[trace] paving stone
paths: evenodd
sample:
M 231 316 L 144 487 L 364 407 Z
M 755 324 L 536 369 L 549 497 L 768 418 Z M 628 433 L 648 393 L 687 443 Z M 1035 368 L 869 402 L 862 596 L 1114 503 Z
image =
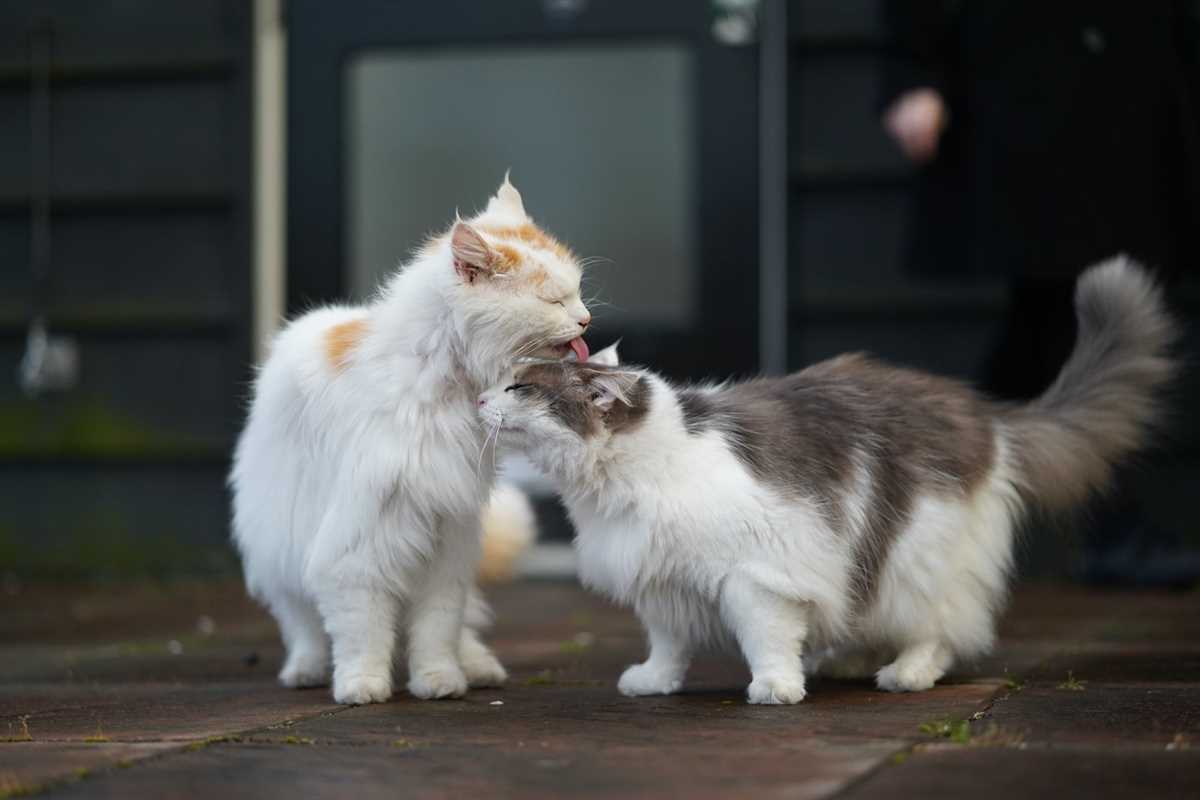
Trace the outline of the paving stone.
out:
M 817 798 L 826 795 L 878 765 L 897 749 L 891 742 L 821 743 L 778 737 L 770 741 L 703 740 L 687 744 L 610 740 L 601 746 L 569 740 L 518 743 L 506 748 L 480 748 L 473 742 L 386 746 L 222 744 L 175 756 L 99 780 L 72 785 L 55 795 L 65 797 L 220 797 L 224 800 L 270 796 L 302 796 L 306 798 L 373 798 L 562 797 L 620 797 L 677 796 L 693 798 L 757 797 Z
M 840 796 L 837 800 L 875 800 L 879 798 L 968 798 L 976 800 L 1052 797 L 1058 800 L 1107 800 L 1111 798 L 1193 799 L 1200 795 L 1200 752 L 1192 751 L 1037 750 L 1029 749 L 955 747 L 917 753 L 897 765 L 890 763 Z
M 33 792 L 53 783 L 77 780 L 92 776 L 100 770 L 125 768 L 140 760 L 171 750 L 175 745 L 159 743 L 127 744 L 94 743 L 88 744 L 68 743 L 21 742 L 0 744 L 0 796 L 14 796 Z
M 1059 687 L 1055 684 L 1031 684 L 992 706 L 989 721 L 1005 732 L 1017 735 L 1028 743 L 1077 744 L 1116 746 L 1127 743 L 1164 746 L 1182 737 L 1186 742 L 1200 739 L 1200 684 L 1185 685 L 1161 684 L 1124 685 L 1087 681 L 1078 691 Z
M 742 688 L 701 689 L 669 697 L 625 698 L 609 686 L 554 685 L 514 686 L 510 689 L 473 692 L 464 700 L 429 703 L 402 696 L 389 703 L 356 709 L 354 713 L 310 719 L 296 724 L 291 732 L 320 741 L 388 742 L 401 738 L 440 743 L 473 742 L 481 746 L 503 746 L 510 742 L 567 739 L 598 744 L 618 739 L 646 744 L 732 738 L 738 741 L 807 740 L 821 736 L 872 738 L 921 738 L 919 727 L 925 722 L 951 717 L 960 720 L 985 707 L 998 686 L 989 683 L 950 685 L 919 694 L 886 694 L 868 685 L 841 683 L 815 684 L 805 701 L 790 708 L 746 705 Z
M 0 682 L 25 685 L 53 683 L 63 684 L 124 683 L 241 682 L 258 679 L 271 683 L 282 661 L 282 646 L 268 637 L 243 642 L 209 641 L 198 643 L 187 641 L 179 642 L 177 653 L 171 653 L 171 640 L 166 638 L 138 643 L 127 642 L 109 645 L 67 646 L 36 645 L 7 648 L 4 655 L 6 660 L 0 668 Z
M 1185 647 L 1168 642 L 1128 644 L 1102 643 L 1079 647 L 1056 654 L 1039 665 L 1032 673 L 1032 677 L 1046 681 L 1064 681 L 1069 671 L 1077 678 L 1097 682 L 1120 683 L 1185 683 L 1200 684 L 1200 645 Z
M 281 723 L 289 720 L 337 710 L 327 690 L 287 690 L 268 683 L 203 686 L 186 686 L 163 684 L 142 684 L 107 686 L 0 686 L 0 736 L 14 738 L 22 736 L 25 728 L 35 741 L 82 741 L 91 737 L 115 741 L 187 741 Z
M 1018 797 L 1064 791 L 1050 781 L 1060 775 L 1080 797 L 1120 796 L 1130 787 L 1167 797 L 1194 778 L 1200 743 L 1200 593 L 1104 592 L 1049 586 L 1022 587 L 1016 593 L 995 654 L 959 667 L 930 692 L 896 695 L 879 692 L 867 681 L 812 680 L 804 703 L 784 708 L 745 705 L 746 668 L 736 656 L 698 658 L 682 694 L 667 698 L 625 699 L 614 688 L 622 669 L 644 657 L 644 637 L 633 615 L 565 583 L 522 583 L 491 591 L 499 622 L 490 638 L 514 678 L 507 689 L 473 692 L 463 701 L 420 702 L 400 691 L 391 703 L 352 709 L 334 707 L 327 688 L 299 692 L 278 688 L 274 679 L 282 654 L 274 625 L 234 582 L 216 586 L 27 589 L 7 602 L 0 624 L 0 737 L 22 738 L 21 717 L 37 742 L 0 744 L 0 781 L 8 774 L 13 787 L 68 778 L 51 796 L 259 797 L 276 794 L 311 796 L 561 796 L 816 797 L 849 787 L 854 798 L 958 794 Z M 969 719 L 979 711 L 987 714 L 970 724 L 972 746 L 949 746 L 918 730 L 924 722 Z M 1085 683 L 1082 692 L 1058 688 L 1068 670 Z M 116 762 L 144 754 L 162 754 L 116 770 Z M 1027 679 L 1023 691 L 1006 689 L 1006 676 Z M 196 619 L 211 615 L 216 630 L 199 631 Z M 899 766 L 893 755 L 919 750 Z
M 20 644 L 71 642 L 81 644 L 144 640 L 159 635 L 185 636 L 197 633 L 202 618 L 208 618 L 218 631 L 265 630 L 270 623 L 269 617 L 247 595 L 240 581 L 177 581 L 165 583 L 142 582 L 114 585 L 64 585 L 41 583 L 8 587 L 5 599 L 5 613 L 0 616 L 0 640 L 5 647 Z
M 1001 618 L 1000 635 L 1003 641 L 1036 639 L 1061 641 L 1065 643 L 1082 641 L 1137 642 L 1195 642 L 1200 639 L 1200 592 L 1136 591 L 1107 591 L 1060 585 L 1024 585 L 1019 587 L 1008 610 Z

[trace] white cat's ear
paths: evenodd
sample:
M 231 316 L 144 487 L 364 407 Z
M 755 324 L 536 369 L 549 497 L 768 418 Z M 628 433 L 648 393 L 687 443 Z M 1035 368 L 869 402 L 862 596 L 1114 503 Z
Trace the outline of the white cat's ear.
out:
M 491 273 L 495 255 L 491 248 L 479 233 L 467 222 L 460 220 L 455 223 L 451 233 L 451 247 L 455 271 L 464 282 L 471 283 L 479 276 Z
M 618 354 L 617 350 L 620 340 L 610 345 L 589 356 L 588 363 L 604 366 L 615 367 L 619 364 Z
M 598 371 L 591 374 L 589 382 L 593 404 L 602 411 L 607 412 L 618 401 L 628 406 L 632 405 L 629 394 L 641 377 L 637 372 Z
M 506 171 L 504 179 L 495 196 L 489 200 L 487 211 L 491 212 L 499 210 L 524 217 L 526 214 L 520 194 L 510 181 L 509 172 Z

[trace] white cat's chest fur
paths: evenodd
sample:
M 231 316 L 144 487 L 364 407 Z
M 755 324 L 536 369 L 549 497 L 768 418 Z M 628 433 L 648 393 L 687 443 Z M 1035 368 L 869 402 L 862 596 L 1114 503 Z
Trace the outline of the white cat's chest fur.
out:
M 490 490 L 494 469 L 490 449 L 484 454 L 484 435 L 475 416 L 475 389 L 463 379 L 449 380 L 438 365 L 424 365 L 419 357 L 404 358 L 387 365 L 351 365 L 343 374 L 331 374 L 327 366 L 312 363 L 309 353 L 320 350 L 318 337 L 328 329 L 329 317 L 343 320 L 360 318 L 356 311 L 321 314 L 297 344 L 304 348 L 292 366 L 300 376 L 302 420 L 310 442 L 321 444 L 311 456 L 310 469 L 326 475 L 325 485 L 354 484 L 357 491 L 367 489 L 382 499 L 390 497 L 418 507 L 413 510 L 430 517 L 477 515 Z M 433 372 L 440 383 L 428 386 L 426 372 Z
M 476 516 L 480 511 L 493 484 L 494 462 L 490 446 L 486 447 L 483 433 L 475 422 L 474 393 L 463 390 L 447 396 L 434 405 L 406 404 L 399 406 L 393 418 L 383 421 L 365 436 L 367 446 L 388 440 L 392 463 L 392 492 L 404 494 L 408 501 L 422 505 L 429 514 L 441 516 Z

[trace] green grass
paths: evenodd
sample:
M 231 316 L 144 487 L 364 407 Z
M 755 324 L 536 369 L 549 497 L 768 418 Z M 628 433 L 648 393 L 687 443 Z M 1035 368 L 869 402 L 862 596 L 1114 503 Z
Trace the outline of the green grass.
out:
M 553 673 L 548 669 L 540 672 L 524 680 L 522 685 L 529 686 L 535 686 L 554 685 L 556 682 L 553 677 Z
M 22 715 L 18 717 L 19 729 L 15 736 L 12 730 L 12 722 L 9 723 L 9 735 L 5 740 L 1 740 L 7 743 L 30 742 L 34 741 L 28 725 L 29 715 Z
M 214 745 L 225 743 L 239 743 L 243 741 L 242 737 L 235 735 L 218 735 L 195 741 L 188 744 L 185 750 L 192 751 L 198 751 Z
M 1080 691 L 1085 690 L 1087 681 L 1082 681 L 1076 678 L 1071 670 L 1068 670 L 1066 680 L 1056 686 L 1059 690 Z
M 939 720 L 922 723 L 918 728 L 920 732 L 934 737 L 946 739 L 957 744 L 967 744 L 971 738 L 970 721 L 965 720 Z
M 406 738 L 400 738 L 390 742 L 390 746 L 397 749 L 408 750 L 413 750 L 422 747 L 422 744 Z
M 0 800 L 7 800 L 8 798 L 25 797 L 39 793 L 45 787 L 35 784 L 23 784 L 13 778 L 5 777 L 0 777 Z
M 315 745 L 316 743 L 315 739 L 291 735 L 286 737 L 281 741 L 285 744 L 294 745 Z

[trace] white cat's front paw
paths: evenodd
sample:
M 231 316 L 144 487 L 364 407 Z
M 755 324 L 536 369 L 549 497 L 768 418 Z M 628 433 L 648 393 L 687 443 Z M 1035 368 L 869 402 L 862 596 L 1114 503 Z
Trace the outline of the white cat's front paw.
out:
M 942 674 L 942 670 L 938 669 L 936 665 L 930 662 L 923 662 L 903 664 L 898 661 L 881 668 L 876 675 L 876 681 L 878 688 L 891 692 L 911 692 L 922 691 L 932 688 Z
M 663 668 L 647 662 L 631 666 L 625 670 L 618 682 L 618 690 L 623 694 L 631 697 L 651 695 L 666 695 L 676 693 L 682 687 L 682 680 L 676 670 Z
M 482 652 L 478 652 L 462 658 L 461 667 L 469 686 L 473 688 L 498 687 L 503 685 L 507 680 L 508 676 L 506 670 L 490 651 L 485 648 Z
M 409 692 L 419 699 L 429 699 L 456 698 L 464 696 L 468 689 L 468 680 L 462 669 L 455 665 L 445 665 L 438 667 L 419 669 L 411 675 L 408 685 Z
M 752 704 L 796 704 L 806 697 L 805 682 L 802 672 L 795 675 L 768 675 L 754 678 L 748 687 L 747 694 L 748 702 Z
M 327 659 L 321 656 L 310 656 L 289 656 L 279 674 L 278 679 L 283 686 L 290 688 L 308 688 L 329 685 L 329 665 Z
M 391 698 L 392 690 L 392 683 L 391 676 L 361 674 L 345 677 L 335 677 L 333 694 L 335 701 L 342 704 L 355 705 L 361 705 L 378 702 L 384 702 Z

